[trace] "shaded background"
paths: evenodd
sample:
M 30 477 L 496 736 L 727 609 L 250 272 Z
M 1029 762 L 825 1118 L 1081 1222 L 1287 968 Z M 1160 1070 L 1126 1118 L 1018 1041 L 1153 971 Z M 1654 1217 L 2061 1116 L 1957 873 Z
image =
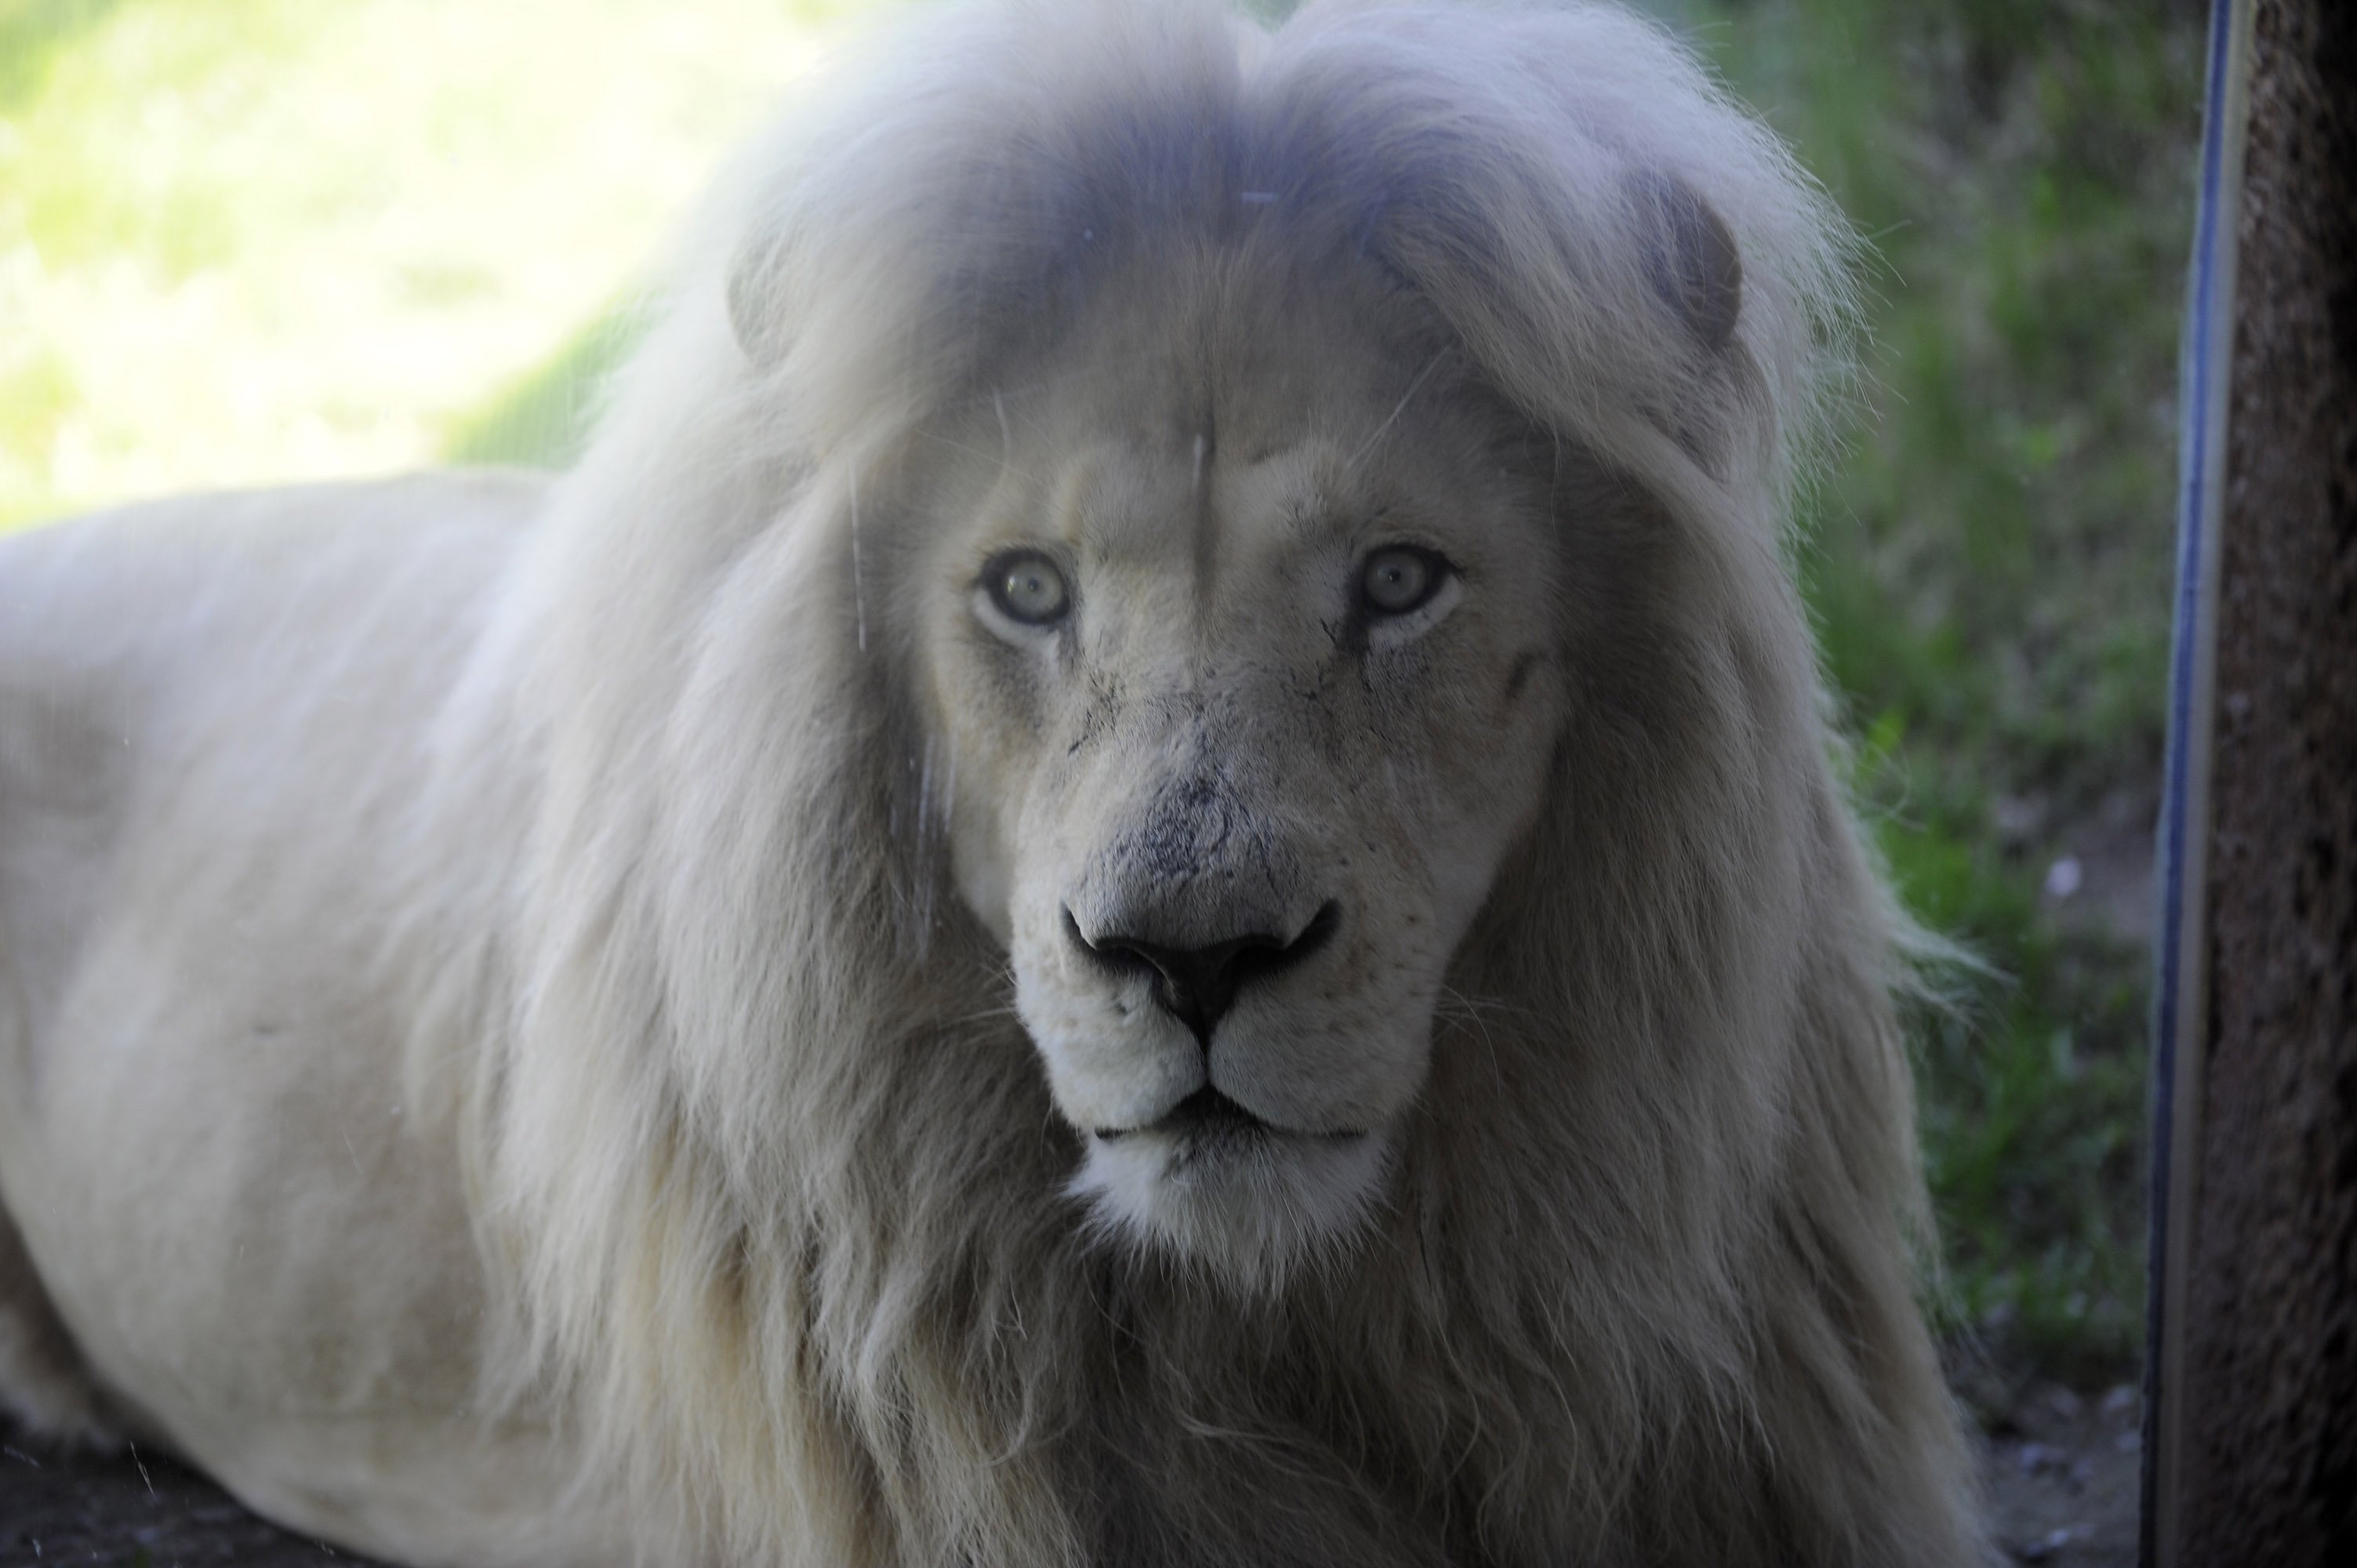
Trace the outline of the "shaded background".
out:
M 1799 563 L 1856 750 L 1855 785 L 1910 906 L 1981 955 L 1989 972 L 1953 976 L 1961 1010 L 1923 1020 L 1918 1059 L 1927 1152 L 1946 1267 L 1938 1305 L 1961 1390 L 1999 1434 L 2133 1377 L 2141 1328 L 2145 990 L 2172 523 L 2174 360 L 2199 102 L 2201 5 L 2190 0 L 1655 0 L 1654 5 L 1799 151 L 1874 244 L 1872 342 L 1849 449 L 1811 502 Z M 379 472 L 449 461 L 562 462 L 575 448 L 597 371 L 626 346 L 629 292 L 726 148 L 812 70 L 857 5 L 812 0 L 0 0 L 0 530 L 162 491 Z

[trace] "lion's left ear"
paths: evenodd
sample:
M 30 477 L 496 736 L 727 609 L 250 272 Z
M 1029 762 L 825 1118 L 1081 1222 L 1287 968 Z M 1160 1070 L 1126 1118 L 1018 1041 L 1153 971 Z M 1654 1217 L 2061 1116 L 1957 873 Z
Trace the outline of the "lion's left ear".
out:
M 781 285 L 786 274 L 790 242 L 781 226 L 756 226 L 741 242 L 731 262 L 726 285 L 726 303 L 734 335 L 748 359 L 757 369 L 770 369 L 781 359 L 787 347 L 789 316 Z
M 1654 287 L 1707 350 L 1721 351 L 1731 341 L 1741 308 L 1742 263 L 1735 238 L 1725 220 L 1684 182 L 1667 174 L 1647 171 L 1629 177 L 1629 196 L 1652 242 L 1647 255 L 1647 273 Z

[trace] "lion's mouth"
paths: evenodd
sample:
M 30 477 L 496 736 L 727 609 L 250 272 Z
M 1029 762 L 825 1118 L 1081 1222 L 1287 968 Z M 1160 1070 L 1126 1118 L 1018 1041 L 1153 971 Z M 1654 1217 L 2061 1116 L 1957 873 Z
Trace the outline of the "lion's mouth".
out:
M 1300 1259 L 1322 1252 L 1360 1229 L 1378 1204 L 1392 1159 L 1384 1130 L 1341 1132 L 1295 1129 L 1273 1122 L 1207 1082 L 1150 1120 L 1097 1130 L 1088 1138 L 1086 1155 L 1067 1190 L 1091 1206 L 1092 1231 L 1123 1233 L 1217 1265 L 1231 1280 L 1255 1290 L 1274 1289 Z
M 1094 1129 L 1094 1137 L 1110 1143 L 1145 1132 L 1178 1138 L 1192 1148 L 1208 1144 L 1265 1136 L 1284 1136 L 1342 1142 L 1365 1135 L 1359 1130 L 1325 1132 L 1282 1127 L 1251 1112 L 1208 1082 L 1154 1121 L 1135 1127 Z

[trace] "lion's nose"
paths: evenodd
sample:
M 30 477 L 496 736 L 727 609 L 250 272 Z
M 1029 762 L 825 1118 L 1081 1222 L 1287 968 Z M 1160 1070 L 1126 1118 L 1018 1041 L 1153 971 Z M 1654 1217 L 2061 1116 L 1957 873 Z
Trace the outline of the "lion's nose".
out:
M 1062 914 L 1068 938 L 1095 960 L 1115 969 L 1150 972 L 1155 978 L 1153 993 L 1158 1004 L 1184 1023 L 1208 1050 L 1211 1033 L 1243 985 L 1276 974 L 1311 956 L 1329 940 L 1339 920 L 1339 905 L 1329 900 L 1291 938 L 1254 931 L 1207 945 L 1187 948 L 1168 945 L 1117 932 L 1091 938 L 1082 932 L 1068 908 Z

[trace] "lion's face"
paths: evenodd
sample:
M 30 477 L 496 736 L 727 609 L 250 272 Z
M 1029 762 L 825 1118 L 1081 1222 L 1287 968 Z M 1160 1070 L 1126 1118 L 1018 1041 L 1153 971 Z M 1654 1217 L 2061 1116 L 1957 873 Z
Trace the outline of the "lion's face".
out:
M 1453 356 L 1372 278 L 1248 289 L 1214 269 L 1162 266 L 1107 292 L 1055 356 L 931 434 L 943 454 L 920 614 L 931 722 L 954 761 L 951 845 L 962 895 L 1008 949 L 1020 1014 L 1043 1058 L 1056 1104 L 1088 1148 L 1076 1185 L 1109 1228 L 1178 1250 L 1243 1284 L 1268 1284 L 1296 1260 L 1350 1231 L 1378 1198 L 1395 1134 L 1425 1079 L 1443 975 L 1512 844 L 1533 819 L 1564 708 L 1545 462 L 1491 402 L 1465 388 Z

